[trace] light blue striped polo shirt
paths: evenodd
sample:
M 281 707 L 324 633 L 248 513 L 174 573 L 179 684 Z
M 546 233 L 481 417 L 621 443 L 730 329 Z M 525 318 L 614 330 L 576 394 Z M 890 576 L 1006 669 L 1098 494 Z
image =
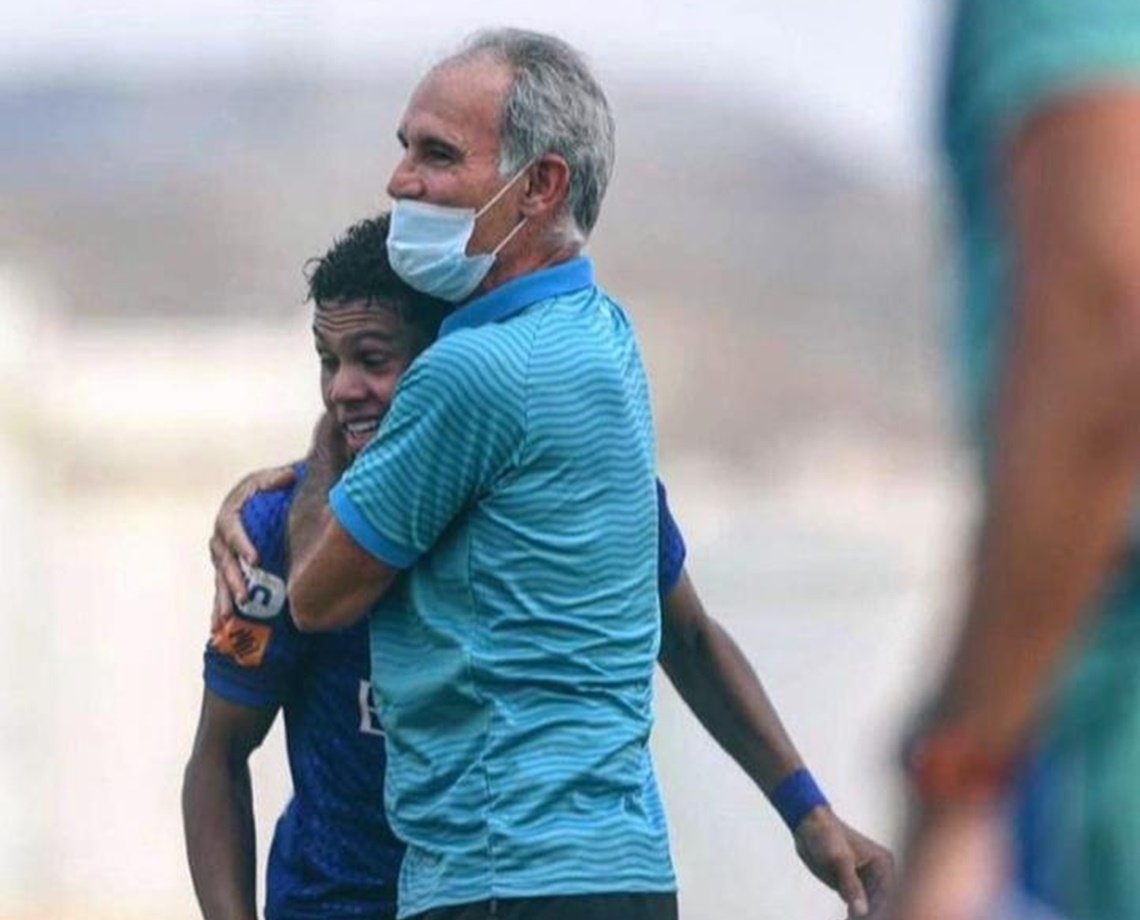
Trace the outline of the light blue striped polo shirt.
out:
M 583 257 L 511 281 L 458 310 L 444 323 L 439 340 L 418 358 L 401 381 L 382 428 L 330 495 L 337 520 L 369 553 L 406 571 L 372 615 L 373 682 L 388 741 L 386 804 L 393 828 L 408 845 L 399 887 L 399 916 L 496 897 L 671 891 L 675 886 L 664 816 L 648 748 L 652 716 L 652 677 L 659 644 L 654 440 L 646 379 L 632 328 L 620 307 L 595 285 L 591 263 Z

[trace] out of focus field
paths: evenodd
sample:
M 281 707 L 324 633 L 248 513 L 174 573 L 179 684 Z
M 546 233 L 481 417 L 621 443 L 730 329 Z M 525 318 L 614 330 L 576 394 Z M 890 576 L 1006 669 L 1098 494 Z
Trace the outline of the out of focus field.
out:
M 0 616 L 0 919 L 143 918 L 179 920 L 196 916 L 180 838 L 179 789 L 201 695 L 200 668 L 212 587 L 205 542 L 220 494 L 245 470 L 301 453 L 319 404 L 301 267 L 350 222 L 384 205 L 383 183 L 397 150 L 391 133 L 413 73 L 356 81 L 288 80 L 279 75 L 131 85 L 55 82 L 0 91 L 0 122 L 22 127 L 0 135 Z M 824 787 L 850 823 L 884 839 L 894 836 L 899 802 L 891 756 L 900 721 L 938 660 L 932 651 L 953 598 L 953 571 L 971 507 L 966 460 L 955 444 L 943 399 L 941 277 L 926 195 L 863 173 L 842 149 L 824 148 L 777 115 L 661 78 L 608 82 L 619 126 L 619 167 L 591 250 L 605 285 L 627 304 L 639 330 L 654 391 L 661 471 L 690 550 L 689 569 L 711 612 L 731 630 L 756 666 Z M 798 866 L 786 832 L 742 774 L 718 751 L 663 681 L 654 749 L 669 811 L 686 918 L 837 918 L 837 903 Z M 266 844 L 289 785 L 278 729 L 254 764 L 261 843 Z

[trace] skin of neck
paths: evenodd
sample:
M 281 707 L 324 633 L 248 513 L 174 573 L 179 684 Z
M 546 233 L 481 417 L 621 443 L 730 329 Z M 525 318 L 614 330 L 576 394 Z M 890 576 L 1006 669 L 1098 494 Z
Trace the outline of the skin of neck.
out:
M 549 220 L 538 225 L 532 220 L 518 232 L 515 238 L 501 251 L 488 275 L 472 295 L 456 307 L 460 309 L 475 299 L 515 279 L 568 261 L 580 255 L 583 245 L 576 241 L 567 241 L 561 231 L 561 226 Z

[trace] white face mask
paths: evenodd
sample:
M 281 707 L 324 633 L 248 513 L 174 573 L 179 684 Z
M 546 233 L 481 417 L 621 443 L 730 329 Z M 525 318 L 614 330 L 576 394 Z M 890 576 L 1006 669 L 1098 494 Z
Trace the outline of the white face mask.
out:
M 481 209 L 449 207 L 408 199 L 394 199 L 387 242 L 387 251 L 390 264 L 395 273 L 412 288 L 451 303 L 457 303 L 469 297 L 487 275 L 500 251 L 527 222 L 525 216 L 491 252 L 467 256 L 466 249 L 478 219 L 507 191 L 531 165 L 527 164 L 513 177 Z

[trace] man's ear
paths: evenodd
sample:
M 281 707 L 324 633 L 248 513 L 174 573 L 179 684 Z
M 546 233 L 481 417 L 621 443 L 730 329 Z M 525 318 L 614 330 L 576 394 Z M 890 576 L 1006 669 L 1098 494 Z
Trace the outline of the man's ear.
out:
M 532 219 L 554 214 L 560 211 L 568 197 L 570 178 L 570 167 L 563 157 L 556 153 L 547 153 L 535 161 L 527 170 L 526 183 L 519 209 L 523 215 Z

